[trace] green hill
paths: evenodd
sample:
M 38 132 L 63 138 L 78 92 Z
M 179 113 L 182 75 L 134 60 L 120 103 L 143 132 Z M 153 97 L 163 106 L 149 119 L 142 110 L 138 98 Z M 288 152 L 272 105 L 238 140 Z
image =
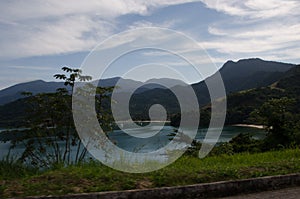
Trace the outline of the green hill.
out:
M 278 81 L 273 82 L 273 83 L 266 86 L 255 88 L 255 87 L 250 89 L 231 93 L 227 95 L 227 106 L 226 125 L 237 124 L 242 123 L 246 124 L 248 123 L 250 124 L 254 122 L 250 118 L 250 113 L 256 109 L 262 106 L 263 103 L 271 99 L 278 99 L 284 97 L 293 98 L 297 99 L 293 109 L 293 113 L 298 114 L 300 113 L 300 66 L 295 66 L 295 67 L 282 74 Z M 202 121 L 200 121 L 200 126 L 206 126 L 209 124 L 209 120 L 207 118 L 209 115 L 210 109 L 210 105 L 206 105 L 201 110 L 201 117 Z M 178 126 L 180 122 L 180 114 L 174 114 L 171 118 L 171 122 L 174 126 Z

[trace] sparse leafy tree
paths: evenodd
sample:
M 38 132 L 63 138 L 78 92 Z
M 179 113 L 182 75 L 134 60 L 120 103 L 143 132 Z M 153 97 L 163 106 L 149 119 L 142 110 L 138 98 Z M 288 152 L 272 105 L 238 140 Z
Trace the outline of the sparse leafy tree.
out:
M 78 136 L 75 128 L 72 116 L 72 97 L 71 95 L 74 91 L 74 86 L 76 81 L 89 81 L 93 78 L 83 75 L 81 69 L 74 69 L 67 67 L 63 67 L 62 69 L 66 74 L 55 74 L 54 77 L 65 81 L 64 85 L 72 88 L 70 89 L 60 88 L 54 93 L 42 93 L 33 96 L 31 93 L 24 93 L 28 98 L 30 105 L 30 115 L 28 119 L 28 129 L 23 131 L 21 138 L 16 140 L 14 144 L 22 142 L 26 147 L 21 159 L 39 167 L 50 167 L 54 164 L 60 164 L 67 165 L 73 163 L 77 163 L 83 160 L 87 154 L 87 150 L 82 145 L 81 141 Z M 103 105 L 103 101 L 109 101 L 109 95 L 113 89 L 112 87 L 107 88 L 97 87 L 96 90 L 96 106 L 98 119 L 104 124 L 109 125 L 111 118 L 108 113 L 104 111 Z M 85 84 L 91 88 L 95 88 L 94 84 L 89 83 Z M 88 93 L 88 88 L 84 90 Z

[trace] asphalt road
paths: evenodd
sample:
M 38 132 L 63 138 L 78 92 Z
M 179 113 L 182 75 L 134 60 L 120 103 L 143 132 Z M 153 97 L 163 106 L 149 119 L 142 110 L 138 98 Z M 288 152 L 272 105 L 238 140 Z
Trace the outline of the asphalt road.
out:
M 224 199 L 300 199 L 300 187 L 292 187 L 294 188 L 281 189 L 279 190 L 262 192 L 258 193 L 241 195 L 229 197 L 221 198 Z

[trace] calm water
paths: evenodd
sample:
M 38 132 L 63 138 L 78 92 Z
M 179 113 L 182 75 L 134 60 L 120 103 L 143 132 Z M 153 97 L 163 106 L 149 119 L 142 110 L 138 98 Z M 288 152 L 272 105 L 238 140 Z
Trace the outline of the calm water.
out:
M 150 134 L 157 131 L 157 129 L 160 129 L 160 132 L 149 138 L 138 138 L 130 136 L 120 130 L 116 130 L 109 134 L 109 139 L 121 148 L 128 151 L 143 152 L 147 152 L 156 150 L 163 147 L 170 142 L 170 138 L 169 134 L 174 132 L 174 127 L 168 126 L 163 126 L 162 130 L 160 125 L 154 126 L 148 128 L 146 132 Z M 261 129 L 252 128 L 244 127 L 238 127 L 228 126 L 223 128 L 223 130 L 218 142 L 227 142 L 240 133 L 249 133 L 256 139 L 262 139 L 266 133 Z M 5 142 L 7 143 L 0 142 L 0 159 L 6 156 L 9 152 L 10 142 Z M 24 145 L 20 144 L 10 152 L 12 155 L 16 157 L 20 155 L 24 150 Z M 196 138 L 197 140 L 202 141 L 206 135 L 207 129 L 199 129 Z M 131 129 L 131 132 L 135 133 L 140 134 L 139 130 Z M 0 137 L 1 135 L 1 131 L 4 131 L 6 129 L 0 129 Z M 59 143 L 63 146 L 63 142 Z

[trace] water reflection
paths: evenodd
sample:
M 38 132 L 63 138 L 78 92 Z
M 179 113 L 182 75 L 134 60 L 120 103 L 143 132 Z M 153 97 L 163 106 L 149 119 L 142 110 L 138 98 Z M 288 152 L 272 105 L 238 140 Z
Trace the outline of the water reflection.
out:
M 171 133 L 174 133 L 175 128 L 167 125 L 161 129 L 161 131 L 154 136 L 149 138 L 139 138 L 131 136 L 127 134 L 120 130 L 115 130 L 108 134 L 109 139 L 119 147 L 123 149 L 131 152 L 135 152 L 144 153 L 154 151 L 159 149 L 163 147 L 169 143 L 172 138 Z M 260 139 L 264 138 L 266 134 L 264 130 L 260 129 L 244 127 L 231 126 L 223 127 L 223 130 L 218 142 L 228 142 L 234 137 L 241 133 L 249 133 L 256 139 Z M 4 143 L 0 141 L 0 159 L 2 159 L 9 153 L 9 149 L 11 145 L 9 141 Z M 13 157 L 19 157 L 25 149 L 24 145 L 20 143 L 16 145 L 16 147 L 11 150 L 10 153 Z M 204 127 L 203 129 L 199 129 L 196 138 L 199 142 L 203 141 L 207 131 Z M 156 126 L 152 126 L 147 129 L 146 133 L 151 133 L 156 131 L 162 127 L 158 125 Z M 138 132 L 140 130 L 130 129 L 131 132 L 139 134 L 144 132 Z M 72 156 L 75 157 L 76 148 L 74 147 Z M 62 140 L 58 145 L 64 146 L 64 142 Z M 1 136 L 1 132 L 6 130 L 4 129 L 0 129 L 0 138 Z M 208 140 L 208 142 L 214 142 L 214 140 Z

